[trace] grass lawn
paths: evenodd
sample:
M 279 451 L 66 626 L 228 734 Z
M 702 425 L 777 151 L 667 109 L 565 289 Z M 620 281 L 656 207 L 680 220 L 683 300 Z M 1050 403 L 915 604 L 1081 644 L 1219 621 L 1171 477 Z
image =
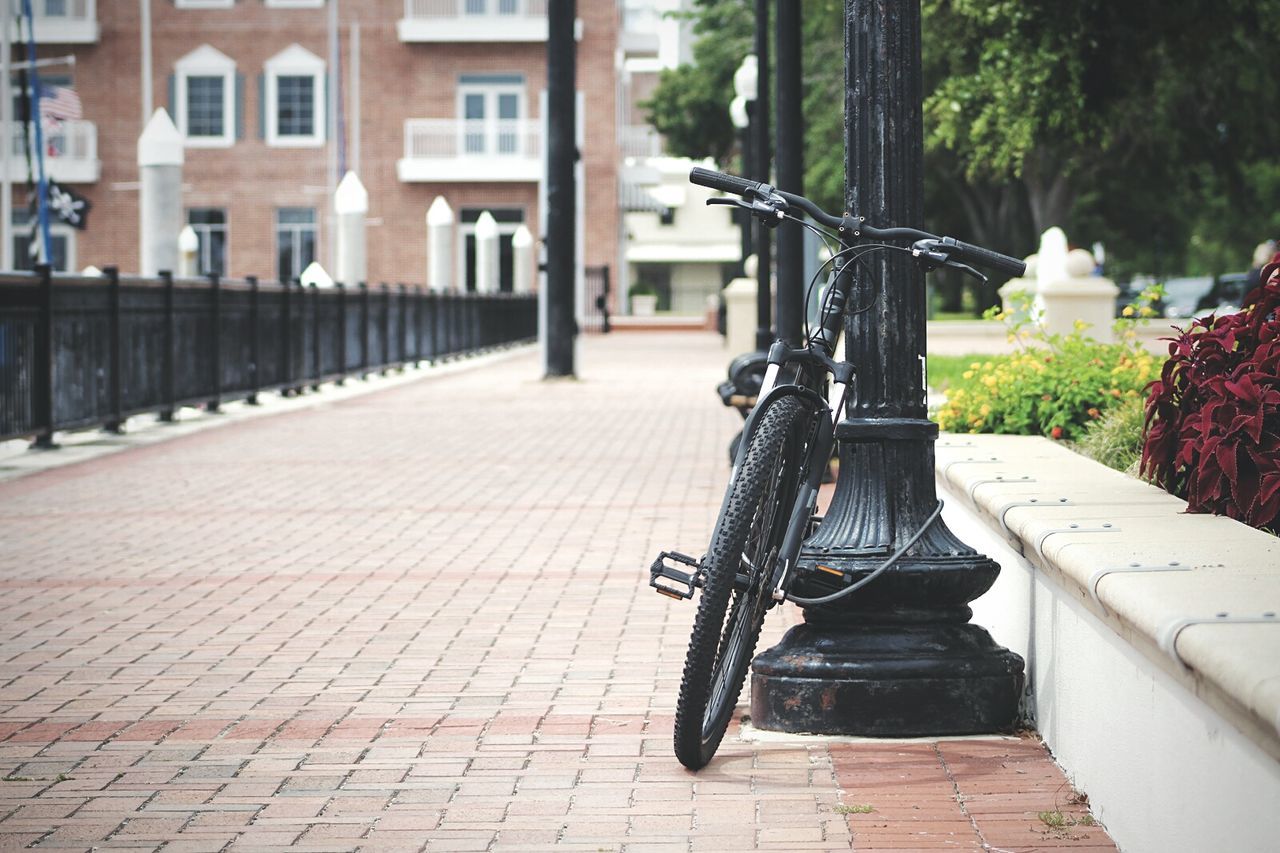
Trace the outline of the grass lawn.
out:
M 929 355 L 926 362 L 927 372 L 927 383 L 929 388 L 937 392 L 944 392 L 956 381 L 960 379 L 963 372 L 970 369 L 970 365 L 976 362 L 982 363 L 999 357 L 989 354 L 967 354 L 963 355 Z

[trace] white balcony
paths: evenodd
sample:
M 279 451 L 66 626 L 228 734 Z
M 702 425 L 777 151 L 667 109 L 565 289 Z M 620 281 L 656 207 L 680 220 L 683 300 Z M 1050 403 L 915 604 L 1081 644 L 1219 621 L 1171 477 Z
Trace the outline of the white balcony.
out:
M 546 42 L 548 35 L 547 0 L 405 0 L 404 16 L 397 24 L 397 32 L 401 42 L 488 42 Z
M 92 122 L 81 120 L 61 122 L 61 128 L 53 133 L 45 131 L 43 138 L 45 149 L 45 176 L 61 183 L 94 183 L 100 179 L 101 163 L 98 158 L 96 125 Z M 25 180 L 27 176 L 27 163 L 26 158 L 27 142 L 21 124 L 15 123 L 8 156 L 5 160 L 9 178 L 14 181 Z M 36 167 L 34 159 L 32 165 L 33 173 Z
M 543 174 L 541 124 L 535 120 L 498 120 L 408 119 L 404 126 L 404 157 L 397 162 L 397 175 L 402 182 L 538 182 Z
M 661 156 L 662 152 L 662 137 L 653 127 L 646 125 L 625 125 L 618 128 L 618 136 L 620 152 L 624 158 L 640 159 Z
M 33 31 L 38 44 L 92 44 L 99 42 L 100 28 L 96 18 L 96 0 L 32 0 L 34 20 Z M 17 43 L 25 40 L 25 27 L 21 39 L 17 25 L 10 28 L 11 41 Z

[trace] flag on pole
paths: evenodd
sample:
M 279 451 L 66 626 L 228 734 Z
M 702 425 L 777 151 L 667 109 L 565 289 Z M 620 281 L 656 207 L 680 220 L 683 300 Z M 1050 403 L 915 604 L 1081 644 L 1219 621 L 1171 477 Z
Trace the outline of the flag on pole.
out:
M 41 119 L 47 122 L 79 119 L 83 116 L 81 100 L 75 90 L 68 87 L 56 86 L 41 86 L 39 103 Z

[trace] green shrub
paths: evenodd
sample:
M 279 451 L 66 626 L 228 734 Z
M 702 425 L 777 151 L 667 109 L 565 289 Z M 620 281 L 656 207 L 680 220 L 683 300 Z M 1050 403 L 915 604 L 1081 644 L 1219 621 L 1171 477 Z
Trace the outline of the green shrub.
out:
M 1088 425 L 1123 400 L 1137 400 L 1158 373 L 1157 359 L 1138 342 L 1131 320 L 1119 321 L 1120 343 L 1106 345 L 1086 336 L 1082 323 L 1069 335 L 1047 335 L 1040 331 L 1026 332 L 1026 321 L 1012 323 L 1010 337 L 1019 347 L 1014 353 L 972 362 L 947 392 L 947 401 L 935 415 L 941 428 L 953 431 L 1043 435 L 1058 439 L 1078 440 Z M 990 311 L 997 319 L 1026 316 L 1026 310 L 1015 307 L 1009 313 Z M 1128 316 L 1149 317 L 1149 306 L 1143 304 L 1128 312 Z M 1147 302 L 1159 295 L 1155 290 L 1142 297 Z

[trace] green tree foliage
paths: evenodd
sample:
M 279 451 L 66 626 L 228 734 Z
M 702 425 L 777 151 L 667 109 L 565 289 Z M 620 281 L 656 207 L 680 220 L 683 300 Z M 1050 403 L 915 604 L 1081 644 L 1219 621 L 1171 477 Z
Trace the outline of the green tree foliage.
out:
M 1280 232 L 1280 215 L 1274 202 L 1280 183 L 1280 88 L 1275 85 L 1274 54 L 1280 40 L 1280 0 L 922 0 L 928 226 L 1017 254 L 1034 252 L 1038 233 L 1059 224 L 1079 243 L 1105 240 L 1113 273 L 1193 274 L 1246 268 L 1254 244 Z M 733 71 L 752 45 L 754 3 L 749 0 L 699 0 L 694 12 L 702 38 L 695 48 L 695 65 L 666 73 L 649 106 L 673 153 L 713 157 L 729 166 L 735 139 L 727 114 Z M 842 207 L 844 163 L 843 0 L 804 0 L 806 192 L 831 209 Z M 992 300 L 994 283 L 976 300 L 979 309 Z

